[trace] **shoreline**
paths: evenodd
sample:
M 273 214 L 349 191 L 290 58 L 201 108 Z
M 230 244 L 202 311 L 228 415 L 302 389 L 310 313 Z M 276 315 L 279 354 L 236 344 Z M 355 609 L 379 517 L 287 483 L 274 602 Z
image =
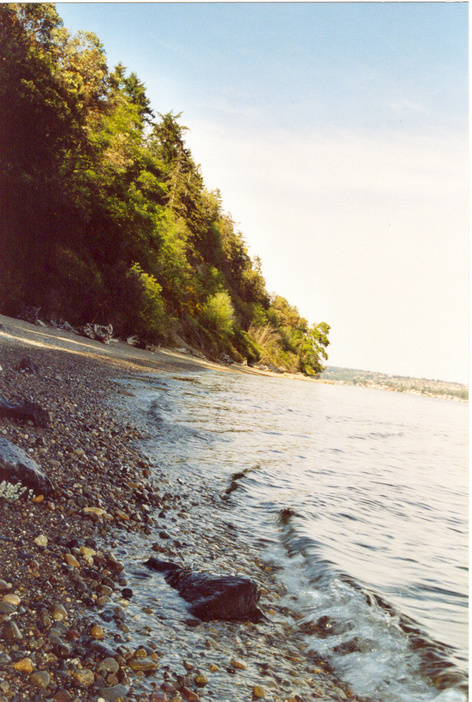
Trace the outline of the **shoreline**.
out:
M 277 702 L 298 702 L 315 697 L 331 702 L 356 698 L 324 662 L 306 653 L 303 635 L 298 630 L 296 613 L 288 611 L 269 565 L 260 560 L 255 549 L 240 555 L 237 540 L 211 505 L 216 495 L 176 484 L 149 461 L 140 446 L 147 436 L 147 427 L 127 415 L 128 389 L 113 380 L 136 378 L 148 372 L 182 372 L 204 368 L 282 377 L 270 372 L 223 366 L 168 350 L 144 351 L 119 343 L 108 346 L 64 332 L 0 316 L 0 394 L 11 402 L 27 400 L 40 403 L 51 415 L 51 423 L 44 427 L 5 418 L 0 419 L 0 435 L 26 451 L 57 486 L 53 496 L 14 500 L 1 498 L 2 520 L 0 550 L 0 702 L 52 700 L 56 702 L 124 700 L 173 702 L 212 699 L 223 702 L 217 691 L 230 689 L 230 702 L 260 699 Z M 215 563 L 239 562 L 239 571 L 257 581 L 262 589 L 261 607 L 270 619 L 260 624 L 217 622 L 191 624 L 168 620 L 165 628 L 154 631 L 146 646 L 138 642 L 133 623 L 133 573 L 128 573 L 118 547 L 135 538 L 149 542 L 143 560 L 156 551 L 170 557 L 182 558 L 174 543 L 156 539 L 161 522 L 172 527 L 174 535 L 195 540 L 193 556 L 204 563 L 207 552 L 201 538 L 190 533 L 210 526 L 196 516 L 204 515 L 219 528 Z M 177 647 L 185 664 L 161 665 L 171 644 Z M 39 368 L 38 375 L 17 371 L 18 362 L 27 354 Z

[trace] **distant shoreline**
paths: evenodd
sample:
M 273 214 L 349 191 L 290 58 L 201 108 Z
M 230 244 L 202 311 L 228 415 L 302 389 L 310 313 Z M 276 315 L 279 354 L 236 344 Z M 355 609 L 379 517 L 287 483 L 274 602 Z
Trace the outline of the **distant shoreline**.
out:
M 395 392 L 466 402 L 468 401 L 468 386 L 463 384 L 422 378 L 414 378 L 405 376 L 389 375 L 372 371 L 367 371 L 329 366 L 320 379 L 322 382 L 340 385 L 352 385 Z

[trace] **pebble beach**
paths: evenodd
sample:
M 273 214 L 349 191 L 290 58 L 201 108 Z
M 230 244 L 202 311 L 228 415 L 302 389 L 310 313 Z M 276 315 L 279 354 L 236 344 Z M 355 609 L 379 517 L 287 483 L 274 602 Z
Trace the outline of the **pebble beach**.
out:
M 240 702 L 257 699 L 279 702 L 358 700 L 322 659 L 307 650 L 305 628 L 274 577 L 272 567 L 257 550 L 240 549 L 219 495 L 206 486 L 184 484 L 166 474 L 142 449 L 150 428 L 129 410 L 133 378 L 143 374 L 219 366 L 170 350 L 144 351 L 120 342 L 106 345 L 48 327 L 0 317 L 0 395 L 10 402 L 36 402 L 49 412 L 50 420 L 46 426 L 0 417 L 0 435 L 25 451 L 54 483 L 54 494 L 0 498 L 0 702 L 158 701 L 205 700 Z M 260 622 L 200 621 L 187 616 L 171 616 L 163 611 L 157 621 L 151 608 L 136 605 L 137 576 L 126 560 L 126 545 L 139 537 L 147 544 L 142 560 L 154 555 L 183 564 L 190 551 L 193 563 L 216 572 L 242 574 L 258 582 L 261 593 L 260 607 L 266 618 Z M 27 355 L 38 372 L 22 372 L 17 368 Z M 251 372 L 250 368 L 230 368 L 225 372 Z

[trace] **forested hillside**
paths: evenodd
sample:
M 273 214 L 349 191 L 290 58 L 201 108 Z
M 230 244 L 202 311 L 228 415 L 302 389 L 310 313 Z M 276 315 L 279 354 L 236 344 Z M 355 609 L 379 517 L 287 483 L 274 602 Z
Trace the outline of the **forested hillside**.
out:
M 116 336 L 137 335 L 143 344 L 169 343 L 179 337 L 217 361 L 223 354 L 237 361 L 259 362 L 316 375 L 323 370 L 329 331 L 328 324 L 309 325 L 283 297 L 268 294 L 259 261 L 250 259 L 244 239 L 229 214 L 223 212 L 220 194 L 205 189 L 202 173 L 185 144 L 185 129 L 178 114 L 159 114 L 149 101 L 141 79 L 121 65 L 109 69 L 102 45 L 96 35 L 84 31 L 72 36 L 65 27 L 52 4 L 0 4 L 0 313 L 21 317 L 29 307 L 41 308 L 42 318 L 79 325 L 87 323 L 112 324 Z

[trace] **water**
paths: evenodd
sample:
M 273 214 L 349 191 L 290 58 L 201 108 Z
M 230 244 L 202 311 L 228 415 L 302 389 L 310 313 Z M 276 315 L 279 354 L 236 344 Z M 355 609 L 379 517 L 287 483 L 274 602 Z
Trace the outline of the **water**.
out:
M 158 457 L 161 469 L 206 480 L 228 503 L 243 539 L 259 546 L 295 597 L 309 645 L 328 660 L 356 693 L 384 702 L 459 702 L 466 699 L 468 640 L 467 615 L 468 569 L 467 404 L 348 386 L 336 386 L 212 371 L 197 371 L 180 375 L 162 374 L 133 381 L 140 407 L 152 421 L 152 436 L 145 449 Z

